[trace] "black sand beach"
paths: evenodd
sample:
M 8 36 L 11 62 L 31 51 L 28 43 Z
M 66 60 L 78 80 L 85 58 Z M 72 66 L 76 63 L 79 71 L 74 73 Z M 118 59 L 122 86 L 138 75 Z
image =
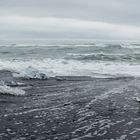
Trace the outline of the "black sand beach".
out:
M 140 104 L 133 97 L 139 97 L 140 89 L 140 79 L 137 79 L 129 77 L 101 79 L 86 77 L 62 77 L 52 78 L 44 80 L 34 79 L 19 79 L 13 78 L 10 72 L 6 71 L 2 71 L 0 74 L 1 79 L 6 81 L 11 80 L 24 83 L 23 88 L 25 88 L 26 93 L 24 96 L 0 95 L 0 139 L 3 140 L 28 140 L 67 140 L 71 139 L 76 140 L 117 140 L 115 139 L 122 140 L 134 140 L 140 138 Z M 13 87 L 17 85 L 8 85 Z

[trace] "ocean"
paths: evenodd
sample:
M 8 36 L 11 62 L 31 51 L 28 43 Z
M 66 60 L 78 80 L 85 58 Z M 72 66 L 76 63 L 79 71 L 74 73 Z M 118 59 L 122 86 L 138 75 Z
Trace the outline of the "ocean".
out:
M 29 41 L 22 41 L 17 43 L 13 41 L 13 44 L 10 44 L 10 41 L 0 41 L 0 70 L 8 70 L 12 71 L 14 76 L 32 78 L 40 78 L 60 76 L 81 76 L 102 77 L 100 78 L 107 77 L 129 76 L 140 77 L 140 43 L 128 43 L 104 42 L 88 40 L 55 40 L 33 41 L 27 40 Z

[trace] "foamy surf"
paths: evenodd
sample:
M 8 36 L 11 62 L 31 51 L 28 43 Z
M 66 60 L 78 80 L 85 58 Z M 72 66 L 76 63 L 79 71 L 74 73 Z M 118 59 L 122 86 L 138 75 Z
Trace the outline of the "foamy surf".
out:
M 83 62 L 75 60 L 54 59 L 47 59 L 41 60 L 34 59 L 32 60 L 27 61 L 23 60 L 18 60 L 14 61 L 10 60 L 8 61 L 4 61 L 0 60 L 1 71 L 2 70 L 8 70 L 12 72 L 14 77 L 18 78 L 33 79 L 48 79 L 49 77 L 64 76 L 81 76 L 100 77 L 117 77 L 121 75 L 122 76 L 129 76 L 140 77 L 140 72 L 139 74 L 140 69 L 140 65 L 138 64 L 131 64 L 122 62 L 117 63 L 111 62 L 103 62 L 97 61 Z

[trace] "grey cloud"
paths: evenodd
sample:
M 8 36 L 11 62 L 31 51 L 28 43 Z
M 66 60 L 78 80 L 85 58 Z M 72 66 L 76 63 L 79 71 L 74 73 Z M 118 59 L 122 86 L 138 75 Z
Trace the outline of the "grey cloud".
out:
M 125 26 L 135 26 L 139 28 L 140 24 L 140 17 L 139 19 L 140 12 L 139 7 L 140 1 L 136 0 L 0 0 L 0 38 L 10 37 L 17 38 L 74 38 L 86 38 L 121 39 L 137 39 L 140 37 L 140 33 L 134 33 L 134 36 L 125 34 L 124 31 L 115 29 L 108 30 L 104 29 L 106 28 L 104 25 L 103 29 L 89 28 L 85 29 L 79 28 L 75 28 L 71 27 L 67 28 L 64 26 L 69 22 L 58 24 L 56 19 L 56 28 L 47 24 L 42 26 L 40 19 L 40 17 L 46 18 L 50 17 L 59 18 L 57 19 L 66 18 L 74 19 L 78 20 L 95 22 L 96 21 L 114 24 L 115 25 L 117 24 Z M 13 24 L 14 16 L 27 17 L 31 18 L 35 18 L 38 20 L 38 24 L 33 23 L 31 24 L 22 24 L 17 21 Z M 8 18 L 3 24 L 3 17 Z M 12 17 L 9 20 L 8 17 Z M 40 29 L 40 31 L 36 29 Z
M 63 17 L 90 20 L 102 21 L 106 22 L 117 23 L 125 24 L 140 25 L 140 17 L 139 19 L 140 11 L 139 9 L 140 1 L 136 0 L 0 0 L 0 8 L 1 14 L 5 14 L 5 13 L 9 14 L 13 14 L 25 16 L 46 16 Z

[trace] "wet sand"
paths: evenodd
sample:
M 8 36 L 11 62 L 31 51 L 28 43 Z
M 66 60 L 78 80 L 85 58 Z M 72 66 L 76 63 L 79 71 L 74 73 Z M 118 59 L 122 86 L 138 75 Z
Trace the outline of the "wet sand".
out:
M 34 79 L 21 79 L 13 78 L 10 72 L 6 71 L 2 71 L 0 74 L 1 80 L 5 80 L 8 81 L 12 80 L 24 83 L 26 93 L 24 96 L 0 95 L 0 139 L 3 140 L 48 140 L 70 140 L 68 139 L 77 140 L 128 140 L 136 140 L 140 138 L 140 103 L 135 100 L 134 97 L 140 97 L 140 79 L 133 78 L 129 77 L 119 78 L 99 79 L 87 77 L 62 77 L 52 78 L 44 80 Z

